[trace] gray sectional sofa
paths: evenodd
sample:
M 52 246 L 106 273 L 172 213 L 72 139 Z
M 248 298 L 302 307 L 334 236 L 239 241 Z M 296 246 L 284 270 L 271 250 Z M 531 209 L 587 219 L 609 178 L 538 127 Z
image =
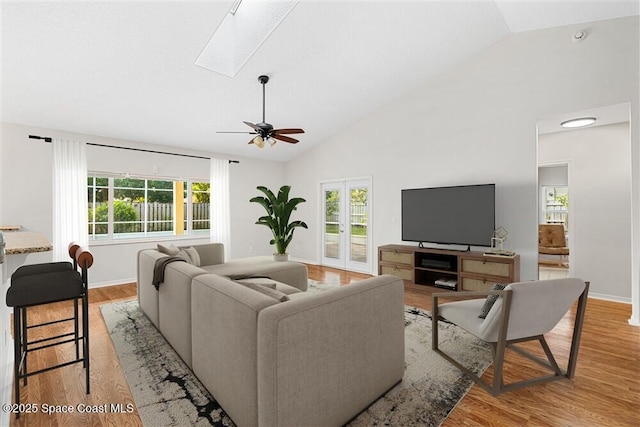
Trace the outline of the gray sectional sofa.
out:
M 157 289 L 151 284 L 156 260 L 168 256 L 155 250 L 143 250 L 138 253 L 138 298 L 140 307 L 238 426 L 337 426 L 345 424 L 401 380 L 404 372 L 404 296 L 402 279 L 392 276 L 380 276 L 317 293 L 307 293 L 307 270 L 305 265 L 293 262 L 274 262 L 268 257 L 245 258 L 224 263 L 223 248 L 219 243 L 194 246 L 200 256 L 201 266 L 180 262 L 168 263 L 164 272 L 164 280 Z M 275 286 L 275 293 L 285 296 L 283 301 L 269 292 L 261 292 L 259 284 Z

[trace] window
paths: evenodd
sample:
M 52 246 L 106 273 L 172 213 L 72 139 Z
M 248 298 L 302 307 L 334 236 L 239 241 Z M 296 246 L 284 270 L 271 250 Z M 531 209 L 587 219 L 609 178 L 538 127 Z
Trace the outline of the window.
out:
M 88 198 L 89 206 L 88 217 L 90 241 L 103 241 L 163 236 L 208 234 L 210 225 L 209 216 L 210 184 L 202 182 L 149 179 L 142 177 L 130 178 L 95 176 L 88 176 Z

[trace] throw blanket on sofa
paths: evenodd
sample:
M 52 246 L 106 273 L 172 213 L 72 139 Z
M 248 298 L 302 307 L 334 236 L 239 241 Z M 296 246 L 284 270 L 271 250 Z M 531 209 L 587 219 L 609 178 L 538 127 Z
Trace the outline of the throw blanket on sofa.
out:
M 159 285 L 164 281 L 164 273 L 166 265 L 172 262 L 179 261 L 188 262 L 183 257 L 179 256 L 170 256 L 157 259 L 154 265 L 154 269 L 152 283 L 157 290 L 159 289 Z

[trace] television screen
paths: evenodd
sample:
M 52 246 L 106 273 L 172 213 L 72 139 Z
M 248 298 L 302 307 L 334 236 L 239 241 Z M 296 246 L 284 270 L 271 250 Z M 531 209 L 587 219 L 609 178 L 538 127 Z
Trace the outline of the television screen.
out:
M 491 240 L 495 226 L 495 184 L 443 187 L 402 190 L 402 240 L 407 241 L 480 246 L 491 246 Z

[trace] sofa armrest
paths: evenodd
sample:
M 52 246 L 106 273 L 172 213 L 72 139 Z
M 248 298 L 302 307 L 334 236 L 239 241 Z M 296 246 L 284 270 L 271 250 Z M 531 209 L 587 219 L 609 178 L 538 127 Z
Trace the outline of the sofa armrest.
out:
M 225 262 L 224 251 L 224 245 L 221 243 L 210 243 L 206 244 L 198 245 L 193 245 L 197 252 L 200 258 L 200 265 L 204 266 L 222 264 Z
M 404 373 L 404 288 L 402 280 L 394 276 L 383 275 L 268 307 L 262 310 L 258 317 L 258 392 L 259 426 L 290 425 L 343 425 L 400 381 Z
M 257 362 L 256 358 L 258 313 L 264 308 L 278 303 L 275 299 L 214 274 L 205 274 L 195 278 L 192 283 L 191 293 L 192 323 L 192 370 L 237 425 L 242 426 L 258 425 L 257 386 Z
M 200 268 L 185 262 L 174 262 L 166 265 L 164 275 L 164 280 L 159 286 L 157 291 L 153 288 L 158 297 L 158 328 L 165 338 L 188 366 L 192 368 L 192 326 L 191 287 L 193 278 L 207 273 Z
M 138 252 L 137 273 L 137 296 L 140 308 L 156 327 L 159 328 L 159 317 L 158 292 L 153 285 L 153 277 L 154 267 L 157 260 L 168 255 L 161 253 L 154 249 L 145 249 Z

